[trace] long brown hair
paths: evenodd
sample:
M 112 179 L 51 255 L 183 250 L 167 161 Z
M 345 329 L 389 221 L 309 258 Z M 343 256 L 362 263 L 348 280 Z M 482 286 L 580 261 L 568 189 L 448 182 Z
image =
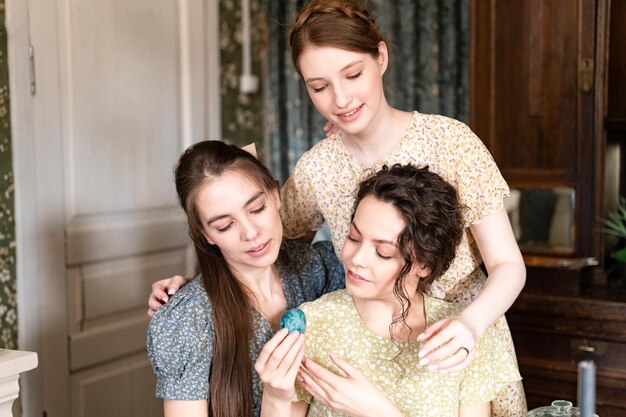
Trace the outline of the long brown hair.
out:
M 393 320 L 390 326 L 391 335 L 396 324 L 405 323 L 411 303 L 412 294 L 407 294 L 404 284 L 414 264 L 421 264 L 431 272 L 422 280 L 430 282 L 444 274 L 448 270 L 456 255 L 456 250 L 463 237 L 464 226 L 462 211 L 466 206 L 459 205 L 456 189 L 437 174 L 429 171 L 427 167 L 418 168 L 411 165 L 394 164 L 391 168 L 385 166 L 377 173 L 360 184 L 357 193 L 352 219 L 359 203 L 367 196 L 371 196 L 380 201 L 393 205 L 400 213 L 406 226 L 398 238 L 398 247 L 405 263 L 396 277 L 393 290 L 402 307 L 401 314 Z
M 194 244 L 199 268 L 205 289 L 213 305 L 215 328 L 214 350 L 209 380 L 209 415 L 217 417 L 236 417 L 252 415 L 253 406 L 252 387 L 252 366 L 250 357 L 249 344 L 252 334 L 251 300 L 245 288 L 237 281 L 229 268 L 219 248 L 208 243 L 203 233 L 203 227 L 196 202 L 200 191 L 213 179 L 228 171 L 241 172 L 259 185 L 264 191 L 269 192 L 278 189 L 278 184 L 266 167 L 250 154 L 233 145 L 228 145 L 219 141 L 204 141 L 192 145 L 183 153 L 174 169 L 176 188 L 180 204 L 186 213 L 189 227 L 189 234 Z
M 379 43 L 384 40 L 382 33 L 374 18 L 370 12 L 362 6 L 360 0 L 311 0 L 300 12 L 296 20 L 289 28 L 288 36 L 291 49 L 293 63 L 298 73 L 302 75 L 298 62 L 300 56 L 306 47 L 310 44 L 320 47 L 327 46 L 339 48 L 349 51 L 369 54 L 376 58 L 379 54 Z

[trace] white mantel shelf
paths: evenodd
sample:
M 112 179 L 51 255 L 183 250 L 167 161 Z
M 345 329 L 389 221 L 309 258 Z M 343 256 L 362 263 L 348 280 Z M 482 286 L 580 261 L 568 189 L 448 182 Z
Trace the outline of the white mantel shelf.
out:
M 8 350 L 0 349 L 0 417 L 12 417 L 12 403 L 18 397 L 19 391 L 19 386 L 18 382 L 20 374 L 33 369 L 37 367 L 38 361 L 37 354 L 33 352 Z

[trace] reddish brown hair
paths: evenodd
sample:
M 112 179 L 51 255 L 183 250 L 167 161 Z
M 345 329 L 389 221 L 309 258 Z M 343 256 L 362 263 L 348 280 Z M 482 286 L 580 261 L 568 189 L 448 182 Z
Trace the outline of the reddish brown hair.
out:
M 376 59 L 379 53 L 379 42 L 384 41 L 382 33 L 371 13 L 357 0 L 313 0 L 308 2 L 289 29 L 288 36 L 291 49 L 293 63 L 298 73 L 302 76 L 298 61 L 300 56 L 309 44 L 320 47 L 327 46 L 343 49 L 348 51 L 371 54 Z

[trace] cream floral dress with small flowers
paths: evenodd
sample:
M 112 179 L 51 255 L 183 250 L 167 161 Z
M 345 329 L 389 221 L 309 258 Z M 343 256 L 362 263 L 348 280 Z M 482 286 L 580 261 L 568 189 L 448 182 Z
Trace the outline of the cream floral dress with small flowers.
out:
M 466 229 L 454 261 L 446 273 L 429 285 L 423 285 L 420 289 L 430 296 L 465 305 L 475 299 L 483 288 L 486 278 L 480 267 L 482 260 L 477 246 L 469 230 L 469 225 L 481 223 L 483 218 L 500 210 L 509 194 L 509 189 L 492 157 L 480 139 L 463 123 L 447 117 L 414 112 L 410 124 L 398 144 L 386 157 L 371 167 L 363 166 L 345 149 L 340 132 L 321 141 L 299 159 L 292 174 L 283 187 L 281 212 L 285 238 L 299 238 L 309 231 L 319 229 L 326 221 L 330 229 L 335 250 L 339 255 L 350 226 L 350 216 L 354 206 L 356 189 L 361 181 L 379 170 L 385 165 L 401 164 L 426 165 L 456 188 L 460 202 L 469 208 L 465 213 Z M 526 403 L 522 384 L 520 382 L 506 388 L 492 405 L 494 417 L 526 416 Z M 507 323 L 503 317 L 495 323 L 496 328 L 506 339 L 509 353 L 515 361 L 515 351 Z
M 402 353 L 397 358 L 398 348 L 390 339 L 374 334 L 361 319 L 349 294 L 344 290 L 339 290 L 312 302 L 305 303 L 300 307 L 307 317 L 307 330 L 305 334 L 305 355 L 338 375 L 344 375 L 330 360 L 327 352 L 333 352 L 341 356 L 366 375 L 401 411 L 405 417 L 447 417 L 458 416 L 459 407 L 484 404 L 495 398 L 505 384 L 521 379 L 516 364 L 508 354 L 505 343 L 492 325 L 479 340 L 475 357 L 467 368 L 461 372 L 445 374 L 414 365 L 419 361 L 418 353 L 421 344 L 417 342 L 402 343 Z M 427 296 L 424 299 L 427 323 L 431 324 L 438 320 L 457 314 L 460 306 Z M 297 399 L 310 403 L 308 417 L 343 415 L 333 412 L 317 401 L 298 383 L 296 387 Z

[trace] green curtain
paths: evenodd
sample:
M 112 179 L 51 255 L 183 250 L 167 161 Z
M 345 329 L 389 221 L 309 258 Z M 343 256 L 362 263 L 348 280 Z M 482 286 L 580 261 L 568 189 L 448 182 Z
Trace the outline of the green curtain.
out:
M 0 0 L 0 137 L 0 330 L 0 348 L 17 349 L 16 269 L 14 202 L 14 188 L 11 145 L 10 112 L 7 52 L 7 36 L 5 22 L 5 0 Z
M 385 77 L 387 97 L 391 105 L 400 109 L 442 114 L 464 121 L 468 118 L 468 91 L 469 11 L 468 0 L 372 0 L 367 3 L 374 12 L 389 45 L 392 57 L 391 66 Z M 322 127 L 324 122 L 311 103 L 303 84 L 293 67 L 285 34 L 287 23 L 292 22 L 307 0 L 262 0 L 267 26 L 267 54 L 264 91 L 266 141 L 270 144 L 272 171 L 280 181 L 284 181 L 300 155 L 323 137 Z

